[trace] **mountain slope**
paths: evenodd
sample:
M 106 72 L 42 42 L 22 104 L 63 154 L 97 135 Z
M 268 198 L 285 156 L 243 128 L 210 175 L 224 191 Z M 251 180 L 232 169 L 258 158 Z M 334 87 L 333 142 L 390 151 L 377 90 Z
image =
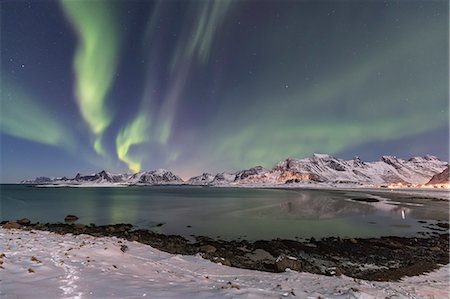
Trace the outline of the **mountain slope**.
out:
M 191 177 L 187 182 L 187 184 L 192 185 L 207 185 L 211 183 L 214 180 L 215 176 L 209 173 L 203 173 L 202 175 Z
M 368 162 L 364 162 L 360 158 L 356 157 L 350 160 L 346 160 L 338 159 L 329 155 L 315 154 L 313 156 L 302 160 L 288 159 L 280 162 L 274 167 L 272 171 L 278 171 L 282 173 L 289 171 L 289 172 L 306 176 L 310 176 L 310 180 L 315 180 L 325 182 L 345 183 L 345 182 L 369 184 L 400 183 L 411 183 L 422 184 L 427 182 L 431 176 L 443 170 L 449 164 L 433 156 L 415 157 L 408 160 L 404 160 L 393 156 L 383 156 L 380 161 Z
M 449 184 L 450 182 L 450 177 L 449 168 L 447 165 L 447 168 L 443 171 L 440 173 L 434 175 L 427 184 L 431 185 L 438 184 Z
M 208 183 L 211 185 L 221 186 L 228 185 L 242 186 L 251 185 L 267 185 L 291 183 L 325 183 L 342 184 L 365 185 L 377 185 L 397 183 L 408 184 L 423 184 L 430 180 L 432 176 L 444 170 L 449 164 L 433 156 L 417 157 L 405 160 L 392 156 L 384 156 L 378 161 L 370 162 L 366 162 L 357 157 L 350 160 L 346 160 L 338 159 L 330 155 L 322 154 L 314 154 L 313 156 L 303 159 L 293 159 L 289 158 L 279 162 L 270 170 L 259 166 L 246 170 L 242 170 L 235 173 L 219 173 Z M 194 185 L 199 184 L 197 177 L 189 179 L 188 183 Z M 205 185 L 206 179 L 201 183 Z
M 128 183 L 135 184 L 155 185 L 164 184 L 180 184 L 184 181 L 178 176 L 167 170 L 163 169 L 158 169 L 158 170 L 142 172 L 137 173 L 130 176 L 127 180 Z

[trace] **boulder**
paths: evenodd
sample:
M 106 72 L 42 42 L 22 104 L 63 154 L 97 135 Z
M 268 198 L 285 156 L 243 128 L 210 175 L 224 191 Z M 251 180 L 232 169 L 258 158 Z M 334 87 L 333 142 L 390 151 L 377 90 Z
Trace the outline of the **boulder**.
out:
M 324 274 L 328 276 L 341 276 L 342 274 L 341 270 L 337 267 L 332 267 L 325 269 L 325 270 Z
M 10 221 L 3 225 L 3 228 L 8 229 L 17 229 L 21 228 L 22 225 L 18 223 L 15 221 Z
M 278 257 L 275 263 L 275 267 L 277 271 L 282 272 L 286 270 L 288 268 L 292 270 L 298 271 L 302 271 L 303 267 L 303 266 L 302 262 L 298 260 L 299 259 L 293 257 L 287 256 L 283 254 Z
M 203 245 L 205 246 L 201 246 L 199 249 L 200 252 L 207 253 L 207 254 L 216 252 L 217 248 L 211 245 Z
M 17 222 L 18 224 L 23 225 L 28 225 L 32 222 L 30 220 L 26 218 L 21 218 L 23 219 L 17 220 Z
M 71 214 L 67 215 L 64 219 L 65 222 L 68 223 L 72 223 L 79 219 L 77 216 L 73 215 L 69 215 Z

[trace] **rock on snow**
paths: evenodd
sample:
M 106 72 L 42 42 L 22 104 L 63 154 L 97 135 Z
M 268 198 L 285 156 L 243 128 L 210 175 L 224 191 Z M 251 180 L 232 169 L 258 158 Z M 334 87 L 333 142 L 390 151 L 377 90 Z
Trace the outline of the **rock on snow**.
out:
M 112 238 L 97 238 L 85 235 L 61 235 L 40 231 L 26 231 L 0 228 L 0 266 L 1 280 L 0 297 L 5 298 L 195 298 L 278 298 L 282 297 L 295 298 L 351 298 L 449 298 L 449 265 L 427 275 L 407 278 L 399 282 L 370 282 L 342 276 L 338 277 L 330 277 L 290 271 L 275 274 L 228 267 L 205 260 L 198 256 L 184 256 L 165 253 L 146 245 Z M 128 250 L 121 250 L 125 245 Z

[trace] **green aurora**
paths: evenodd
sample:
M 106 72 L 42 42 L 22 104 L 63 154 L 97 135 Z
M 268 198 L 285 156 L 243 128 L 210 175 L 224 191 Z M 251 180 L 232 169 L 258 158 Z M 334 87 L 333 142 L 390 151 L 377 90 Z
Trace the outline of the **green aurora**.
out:
M 76 78 L 76 95 L 80 111 L 84 119 L 88 124 L 95 137 L 94 146 L 97 153 L 104 154 L 105 150 L 102 145 L 101 140 L 101 136 L 110 124 L 113 117 L 112 113 L 106 104 L 107 96 L 115 77 L 115 70 L 118 63 L 118 59 L 121 42 L 120 33 L 120 28 L 116 22 L 117 16 L 114 6 L 106 1 L 80 1 L 62 0 L 61 5 L 63 9 L 79 36 L 79 43 L 76 50 L 74 60 L 74 67 Z
M 286 157 L 302 158 L 316 152 L 347 158 L 356 155 L 370 161 L 385 155 L 395 155 L 406 158 L 416 155 L 434 154 L 448 160 L 449 90 L 448 60 L 449 18 L 447 1 L 357 1 L 272 1 L 256 3 L 249 1 L 111 1 L 62 0 L 56 3 L 44 2 L 9 2 L 2 4 L 2 97 L 1 128 L 5 172 L 25 163 L 13 149 L 19 146 L 32 155 L 39 151 L 41 159 L 51 166 L 55 159 L 67 166 L 67 173 L 57 173 L 61 168 L 50 169 L 48 175 L 69 175 L 76 171 L 96 171 L 99 167 L 118 172 L 166 168 L 186 177 L 203 172 L 232 171 L 259 165 L 270 167 Z M 42 145 L 52 148 L 47 155 Z M 24 21 L 16 26 L 17 17 Z

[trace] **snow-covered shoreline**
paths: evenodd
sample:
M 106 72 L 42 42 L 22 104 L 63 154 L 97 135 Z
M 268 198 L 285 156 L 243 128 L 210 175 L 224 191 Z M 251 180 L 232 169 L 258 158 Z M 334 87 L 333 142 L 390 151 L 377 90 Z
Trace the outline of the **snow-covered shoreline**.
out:
M 360 280 L 343 276 L 333 277 L 290 271 L 276 274 L 228 267 L 205 260 L 199 256 L 183 256 L 166 253 L 143 244 L 122 240 L 112 237 L 94 237 L 86 235 L 60 235 L 43 231 L 29 231 L 0 228 L 0 254 L 4 254 L 2 260 L 0 296 L 4 298 L 177 298 L 278 298 L 282 297 L 311 298 L 381 298 L 389 297 L 402 298 L 449 298 L 449 264 L 429 274 L 405 278 L 398 282 L 377 282 Z

